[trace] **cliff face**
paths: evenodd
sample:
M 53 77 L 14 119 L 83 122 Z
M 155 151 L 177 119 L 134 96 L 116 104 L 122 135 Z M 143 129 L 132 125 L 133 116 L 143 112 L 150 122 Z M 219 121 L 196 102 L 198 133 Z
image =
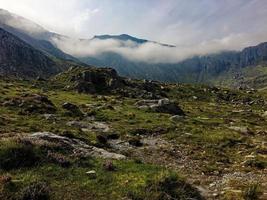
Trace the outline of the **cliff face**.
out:
M 35 49 L 20 39 L 6 31 L 0 28 L 0 74 L 4 76 L 9 75 L 24 78 L 33 78 L 39 76 L 48 77 L 61 71 L 59 66 L 51 59 L 45 55 L 41 52 Z
M 267 61 L 267 42 L 265 42 L 253 47 L 249 47 L 244 49 L 240 54 L 240 65 L 243 67 L 258 64 L 258 63 L 263 61 Z

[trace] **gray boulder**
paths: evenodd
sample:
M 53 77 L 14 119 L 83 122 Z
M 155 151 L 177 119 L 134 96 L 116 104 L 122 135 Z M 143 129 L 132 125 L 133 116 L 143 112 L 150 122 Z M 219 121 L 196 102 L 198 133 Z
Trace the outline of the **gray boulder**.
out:
M 37 132 L 23 139 L 37 145 L 49 143 L 57 145 L 63 148 L 65 148 L 71 150 L 74 156 L 91 157 L 101 158 L 106 159 L 114 159 L 119 160 L 126 159 L 125 155 L 114 153 L 109 152 L 103 149 L 92 146 L 91 146 L 80 140 L 57 135 L 49 132 Z
M 176 115 L 184 116 L 185 114 L 181 108 L 174 102 L 169 100 L 170 99 L 164 98 L 166 99 L 154 100 L 144 100 L 138 101 L 135 105 L 140 109 L 146 109 L 150 110 L 154 112 L 165 113 Z

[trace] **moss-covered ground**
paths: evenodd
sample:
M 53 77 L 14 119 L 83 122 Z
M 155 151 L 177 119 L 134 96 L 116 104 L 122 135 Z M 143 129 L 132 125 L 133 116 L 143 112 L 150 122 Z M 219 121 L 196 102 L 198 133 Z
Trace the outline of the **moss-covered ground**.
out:
M 51 199 L 187 199 L 192 195 L 196 195 L 195 187 L 199 188 L 206 199 L 246 199 L 267 198 L 267 182 L 266 178 L 267 156 L 267 118 L 262 115 L 267 108 L 262 101 L 267 98 L 265 91 L 257 92 L 235 91 L 204 86 L 182 85 L 169 85 L 167 94 L 170 99 L 179 102 L 180 107 L 185 111 L 186 116 L 178 120 L 172 121 L 169 114 L 156 113 L 138 109 L 134 104 L 141 99 L 134 99 L 113 95 L 88 95 L 62 89 L 48 82 L 44 83 L 21 81 L 14 81 L 0 80 L 0 156 L 1 163 L 15 156 L 16 148 L 25 148 L 17 141 L 20 137 L 36 132 L 48 131 L 60 135 L 71 135 L 93 145 L 97 145 L 97 131 L 83 131 L 79 128 L 67 126 L 68 121 L 86 121 L 82 117 L 68 116 L 62 107 L 64 102 L 69 102 L 75 104 L 85 113 L 94 118 L 93 120 L 103 122 L 109 125 L 112 131 L 119 135 L 121 141 L 136 137 L 139 131 L 142 138 L 151 137 L 166 141 L 169 145 L 156 149 L 161 157 L 149 152 L 154 150 L 145 147 L 131 154 L 132 149 L 125 153 L 129 159 L 122 161 L 113 161 L 116 170 L 112 171 L 104 170 L 103 165 L 106 161 L 102 159 L 90 158 L 83 160 L 71 160 L 70 167 L 65 167 L 46 161 L 46 155 L 35 148 L 23 151 L 22 155 L 36 157 L 37 161 L 28 165 L 18 164 L 14 167 L 3 167 L 0 162 L 0 199 L 20 199 L 27 194 L 27 188 L 38 183 L 43 183 Z M 46 95 L 56 107 L 55 119 L 46 119 L 43 114 L 35 113 L 29 114 L 21 113 L 21 107 L 9 107 L 1 105 L 9 98 L 20 97 L 27 93 Z M 96 178 L 89 178 L 86 172 L 92 170 L 96 170 Z M 152 133 L 162 130 L 156 136 Z M 20 162 L 24 163 L 28 161 L 26 159 Z M 6 180 L 8 176 L 12 180 Z

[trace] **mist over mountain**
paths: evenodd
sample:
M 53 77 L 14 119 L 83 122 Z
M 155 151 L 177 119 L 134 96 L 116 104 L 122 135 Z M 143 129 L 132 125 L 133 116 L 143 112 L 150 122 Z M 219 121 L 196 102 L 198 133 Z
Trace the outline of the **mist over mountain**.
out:
M 167 82 L 194 83 L 208 83 L 219 82 L 215 79 L 229 79 L 224 75 L 227 74 L 231 77 L 240 77 L 243 68 L 249 66 L 253 66 L 265 63 L 266 59 L 266 47 L 265 43 L 258 45 L 260 46 L 246 48 L 242 51 L 230 51 L 228 46 L 229 42 L 238 44 L 238 41 L 234 41 L 234 38 L 230 38 L 226 41 L 212 41 L 198 45 L 193 48 L 184 46 L 176 46 L 169 44 L 163 44 L 145 39 L 140 39 L 127 34 L 115 35 L 97 35 L 90 39 L 77 39 L 50 32 L 33 22 L 4 10 L 0 10 L 0 26 L 11 33 L 15 35 L 32 46 L 48 55 L 54 56 L 57 58 L 71 60 L 101 67 L 111 67 L 117 70 L 120 75 L 133 78 L 155 80 Z M 240 81 L 236 81 L 235 86 L 243 85 Z
M 262 0 L 186 0 L 147 0 L 143 1 L 121 0 L 0 0 L 0 15 L 0 200 L 195 200 L 267 200 L 267 99 L 267 17 L 267 4 Z
M 14 14 L 2 9 L 0 9 L 0 27 L 13 34 L 40 51 L 42 51 L 48 55 L 51 55 L 56 57 L 59 58 L 78 61 L 74 57 L 65 53 L 61 50 L 56 47 L 52 42 L 51 38 L 62 37 L 66 37 L 64 36 L 50 32 L 44 29 L 44 28 L 37 24 L 20 16 Z

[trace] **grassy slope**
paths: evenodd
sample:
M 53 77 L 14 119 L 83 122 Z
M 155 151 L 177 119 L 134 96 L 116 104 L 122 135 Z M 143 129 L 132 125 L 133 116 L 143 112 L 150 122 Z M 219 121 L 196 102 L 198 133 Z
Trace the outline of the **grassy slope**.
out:
M 242 74 L 243 79 L 239 78 L 235 78 L 235 74 L 237 74 L 236 72 L 232 71 L 227 72 L 221 75 L 215 79 L 211 79 L 211 82 L 216 84 L 218 85 L 222 85 L 226 87 L 234 87 L 239 86 L 242 82 L 242 85 L 247 85 L 253 88 L 259 89 L 266 88 L 267 86 L 267 69 L 266 64 L 262 64 L 262 65 L 253 66 L 242 68 L 238 73 L 238 74 Z
M 98 96 L 79 94 L 69 91 L 55 90 L 46 83 L 33 87 L 31 83 L 25 82 L 10 82 L 0 81 L 0 102 L 7 97 L 19 96 L 24 93 L 45 93 L 58 109 L 57 113 L 58 119 L 57 123 L 52 123 L 40 115 L 18 115 L 19 110 L 0 106 L 1 120 L 0 136 L 2 139 L 38 131 L 50 131 L 62 135 L 66 129 L 75 136 L 93 144 L 97 143 L 95 132 L 82 132 L 77 128 L 66 127 L 65 122 L 76 119 L 64 115 L 61 105 L 66 101 L 74 103 L 82 108 L 82 104 L 89 104 L 100 105 L 111 104 L 115 109 L 106 108 L 94 111 L 97 120 L 106 122 L 112 126 L 114 130 L 120 134 L 122 138 L 131 137 L 131 132 L 136 129 L 141 128 L 149 130 L 160 127 L 169 129 L 162 137 L 178 146 L 188 154 L 190 159 L 196 166 L 185 168 L 179 168 L 179 166 L 167 166 L 159 159 L 146 160 L 145 155 L 133 156 L 131 161 L 119 161 L 114 163 L 118 169 L 116 172 L 108 172 L 102 169 L 103 160 L 88 160 L 90 164 L 85 167 L 76 166 L 75 162 L 70 168 L 63 168 L 57 165 L 49 163 L 43 163 L 34 167 L 17 169 L 9 171 L 0 170 L 0 174 L 12 176 L 14 184 L 12 190 L 19 191 L 24 187 L 36 181 L 44 181 L 49 183 L 52 189 L 52 199 L 100 199 L 122 199 L 132 193 L 136 197 L 150 198 L 145 196 L 147 183 L 152 180 L 156 180 L 160 177 L 173 173 L 181 173 L 197 185 L 207 185 L 211 183 L 217 172 L 221 175 L 234 171 L 251 172 L 261 174 L 263 170 L 249 166 L 245 167 L 241 164 L 246 156 L 263 150 L 267 147 L 261 146 L 262 142 L 267 140 L 266 135 L 257 132 L 266 130 L 267 126 L 265 119 L 260 117 L 263 112 L 262 106 L 256 105 L 249 106 L 222 101 L 213 93 L 211 88 L 203 86 L 177 85 L 170 86 L 169 97 L 178 101 L 188 117 L 175 123 L 169 120 L 170 115 L 166 114 L 152 113 L 136 109 L 134 104 L 138 99 L 118 98 L 114 96 L 109 96 L 102 98 Z M 229 126 L 247 126 L 256 134 L 247 135 L 228 129 Z M 228 199 L 241 199 L 242 194 L 229 191 L 220 197 Z M 84 173 L 94 168 L 98 174 L 97 179 L 91 181 Z M 247 183 L 237 182 L 231 186 L 237 190 L 243 190 Z M 247 94 L 235 91 L 239 98 L 246 98 Z M 258 162 L 267 163 L 259 153 Z M 250 97 L 254 99 L 259 98 L 257 93 Z M 231 112 L 234 110 L 246 110 L 243 112 Z M 222 95 L 229 90 L 221 90 Z M 205 173 L 204 179 L 199 174 Z M 143 159 L 144 163 L 136 162 Z M 266 182 L 266 180 L 259 180 L 259 182 Z M 246 111 L 252 109 L 252 112 Z

